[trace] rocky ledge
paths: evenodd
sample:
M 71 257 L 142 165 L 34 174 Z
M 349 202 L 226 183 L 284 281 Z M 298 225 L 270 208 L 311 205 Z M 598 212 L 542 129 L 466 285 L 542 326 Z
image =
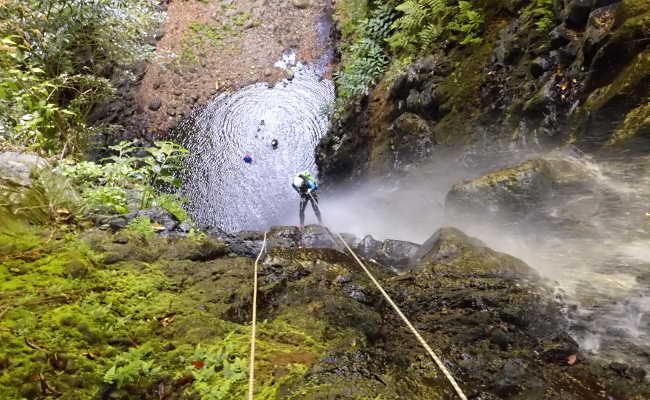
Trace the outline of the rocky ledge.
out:
M 229 235 L 216 231 L 203 238 L 143 236 L 125 231 L 90 229 L 76 236 L 58 234 L 4 216 L 0 236 L 3 304 L 0 325 L 0 393 L 5 398 L 35 398 L 56 394 L 69 398 L 152 399 L 204 398 L 216 387 L 224 399 L 245 395 L 253 261 L 264 233 L 250 232 Z M 561 308 L 542 279 L 521 260 L 492 250 L 454 228 L 441 229 L 422 245 L 394 241 L 356 240 L 348 234 L 345 239 L 363 256 L 368 267 L 444 361 L 471 399 L 642 399 L 650 397 L 650 388 L 641 369 L 619 364 L 602 365 L 585 357 L 567 331 Z M 291 227 L 273 227 L 268 236 L 269 248 L 260 266 L 258 354 L 256 368 L 257 388 L 270 399 L 338 399 L 385 398 L 433 399 L 454 398 L 453 389 L 359 267 L 324 228 L 310 225 L 302 233 Z

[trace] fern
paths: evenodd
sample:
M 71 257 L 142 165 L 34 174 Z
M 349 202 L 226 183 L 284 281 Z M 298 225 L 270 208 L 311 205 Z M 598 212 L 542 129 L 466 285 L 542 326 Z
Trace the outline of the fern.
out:
M 375 84 L 379 78 L 385 71 L 389 63 L 389 57 L 384 48 L 386 39 L 392 34 L 393 10 L 389 5 L 382 5 L 375 9 L 369 17 L 360 21 L 356 29 L 356 41 L 342 48 L 342 66 L 335 76 L 338 93 L 336 109 L 340 109 L 354 99 L 366 94 L 371 86 Z
M 524 12 L 524 16 L 529 19 L 533 19 L 537 32 L 544 34 L 549 32 L 553 28 L 555 20 L 553 0 L 534 0 L 528 8 Z
M 403 14 L 396 19 L 392 26 L 394 33 L 387 41 L 394 52 L 405 58 L 412 58 L 430 49 L 434 43 L 443 37 L 463 45 L 479 44 L 481 40 L 478 35 L 484 22 L 482 14 L 471 6 L 469 1 L 452 2 L 451 0 L 408 0 L 396 6 L 396 10 Z

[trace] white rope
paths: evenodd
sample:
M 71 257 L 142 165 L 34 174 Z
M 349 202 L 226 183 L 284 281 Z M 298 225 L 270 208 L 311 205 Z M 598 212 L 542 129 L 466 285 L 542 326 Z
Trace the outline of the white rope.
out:
M 467 398 L 459 386 L 454 378 L 439 358 L 404 314 L 363 263 L 345 241 L 341 235 L 337 232 L 336 234 L 340 240 L 345 246 L 372 281 L 385 298 L 413 333 L 449 381 L 461 400 L 467 400 Z
M 249 369 L 249 380 L 248 399 L 253 400 L 254 386 L 254 365 L 255 353 L 256 331 L 256 314 L 257 302 L 258 280 L 258 264 L 261 257 L 265 250 L 266 244 L 267 232 L 265 232 L 261 249 L 254 264 L 254 277 L 253 294 L 252 317 L 251 343 Z

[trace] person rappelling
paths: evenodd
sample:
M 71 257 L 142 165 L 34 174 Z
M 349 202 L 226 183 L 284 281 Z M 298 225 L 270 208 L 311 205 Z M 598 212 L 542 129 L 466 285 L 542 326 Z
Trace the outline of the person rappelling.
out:
M 274 138 L 271 142 L 272 149 L 275 150 L 277 149 L 279 144 L 278 140 Z
M 307 205 L 307 202 L 311 202 L 312 207 L 320 225 L 322 225 L 322 220 L 320 211 L 318 205 L 318 197 L 316 193 L 314 193 L 318 188 L 316 180 L 308 171 L 304 171 L 297 174 L 293 179 L 292 186 L 300 196 L 300 202 L 299 211 L 300 223 L 299 228 L 301 231 L 304 227 L 305 213 L 305 209 Z

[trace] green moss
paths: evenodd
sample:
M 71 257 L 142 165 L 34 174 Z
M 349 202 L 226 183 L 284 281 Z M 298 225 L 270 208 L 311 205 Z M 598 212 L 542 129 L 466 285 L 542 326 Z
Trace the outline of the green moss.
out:
M 250 329 L 248 325 L 227 321 L 218 317 L 231 308 L 250 308 L 249 274 L 235 274 L 215 280 L 213 276 L 240 270 L 250 271 L 251 259 L 229 259 L 201 262 L 178 259 L 153 258 L 147 262 L 137 261 L 140 253 L 130 251 L 136 247 L 145 253 L 159 253 L 173 245 L 169 240 L 153 237 L 143 240 L 131 237 L 128 244 L 113 243 L 112 234 L 97 231 L 81 239 L 74 234 L 54 238 L 49 231 L 8 218 L 0 229 L 0 247 L 3 251 L 0 267 L 0 353 L 11 364 L 0 372 L 0 398 L 15 399 L 36 397 L 41 391 L 41 373 L 47 384 L 70 398 L 89 399 L 98 397 L 106 382 L 115 384 L 118 396 L 143 395 L 156 389 L 162 379 L 182 380 L 187 375 L 195 375 L 195 381 L 178 389 L 189 395 L 193 393 L 204 399 L 241 397 L 245 393 Z M 358 332 L 351 328 L 333 331 L 326 321 L 313 319 L 313 304 L 300 304 L 259 323 L 256 364 L 257 385 L 256 399 L 277 399 L 280 391 L 299 382 L 309 367 L 333 347 L 348 346 L 351 340 L 359 341 Z M 224 369 L 198 379 L 197 348 L 207 349 L 202 363 L 219 353 L 229 355 L 221 362 Z M 116 252 L 120 246 L 126 249 L 118 262 L 104 266 L 105 251 Z M 53 356 L 65 360 L 63 370 L 52 360 Z M 222 391 L 213 393 L 205 388 L 219 387 Z M 209 258 L 220 257 L 224 251 L 219 251 Z M 189 238 L 186 243 L 197 243 Z
M 631 111 L 627 114 L 624 120 L 615 131 L 608 143 L 608 145 L 616 146 L 621 144 L 632 138 L 641 137 L 650 138 L 650 103 L 645 103 Z
M 611 84 L 596 90 L 589 96 L 584 106 L 585 109 L 594 111 L 599 109 L 607 104 L 616 97 L 625 96 L 635 91 L 638 87 L 650 74 L 650 53 L 646 52 L 641 52 L 636 56 L 616 78 Z

